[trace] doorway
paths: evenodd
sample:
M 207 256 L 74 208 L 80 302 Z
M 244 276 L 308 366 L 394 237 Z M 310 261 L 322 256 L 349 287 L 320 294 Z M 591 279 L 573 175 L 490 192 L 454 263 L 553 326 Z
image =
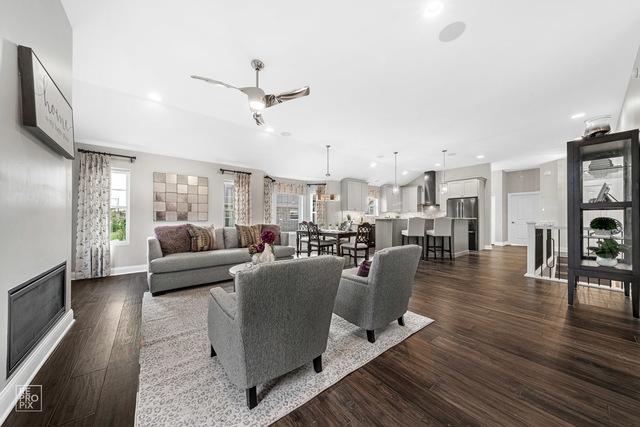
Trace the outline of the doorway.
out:
M 528 236 L 527 235 L 527 223 L 537 221 L 539 212 L 539 192 L 525 192 L 521 193 L 508 193 L 508 240 L 511 245 L 527 245 Z

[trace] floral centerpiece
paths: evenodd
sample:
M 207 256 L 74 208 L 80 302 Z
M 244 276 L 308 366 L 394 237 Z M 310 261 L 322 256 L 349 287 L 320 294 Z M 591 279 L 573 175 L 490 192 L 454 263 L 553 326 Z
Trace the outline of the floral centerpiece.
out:
M 269 230 L 264 230 L 261 234 L 259 243 L 250 245 L 248 248 L 249 254 L 252 255 L 252 262 L 256 264 L 275 261 L 275 256 L 273 248 L 273 245 L 276 239 L 275 233 Z

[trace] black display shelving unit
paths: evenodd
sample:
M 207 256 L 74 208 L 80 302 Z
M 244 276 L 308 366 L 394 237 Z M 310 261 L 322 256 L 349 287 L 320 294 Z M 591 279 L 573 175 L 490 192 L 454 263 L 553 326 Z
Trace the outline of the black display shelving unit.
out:
M 639 134 L 638 129 L 567 142 L 568 232 L 568 303 L 572 306 L 578 281 L 585 278 L 602 279 L 623 283 L 625 295 L 632 295 L 633 316 L 639 318 L 640 288 L 640 153 Z M 609 238 L 616 241 L 620 250 L 615 266 L 602 266 L 602 258 L 597 261 L 595 250 L 601 241 Z M 596 217 L 609 217 L 615 219 L 620 225 L 618 232 L 609 237 L 605 237 L 590 228 L 590 221 Z

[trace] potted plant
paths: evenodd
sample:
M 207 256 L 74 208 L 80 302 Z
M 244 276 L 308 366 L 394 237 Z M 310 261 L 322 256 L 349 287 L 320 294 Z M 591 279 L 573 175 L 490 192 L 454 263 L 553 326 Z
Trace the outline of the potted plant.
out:
M 617 257 L 620 252 L 620 245 L 614 240 L 609 238 L 607 239 L 603 239 L 598 242 L 598 246 L 595 251 L 596 257 L 596 261 L 598 265 L 603 266 L 613 267 L 617 265 Z
M 620 223 L 616 220 L 612 218 L 608 217 L 598 217 L 593 219 L 590 223 L 590 227 L 593 233 L 592 233 L 594 237 L 601 237 L 606 238 L 619 233 L 621 231 L 621 227 Z

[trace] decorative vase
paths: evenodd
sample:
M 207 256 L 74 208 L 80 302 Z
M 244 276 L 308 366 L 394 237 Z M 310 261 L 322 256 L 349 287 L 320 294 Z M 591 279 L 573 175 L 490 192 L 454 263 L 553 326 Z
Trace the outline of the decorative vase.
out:
M 598 256 L 596 256 L 596 263 L 601 266 L 612 267 L 616 266 L 618 262 L 616 258 L 605 258 Z
M 256 254 L 253 256 L 258 258 L 256 263 L 258 264 L 275 261 L 275 256 L 273 250 L 273 249 L 269 244 L 265 244 L 264 252 Z

